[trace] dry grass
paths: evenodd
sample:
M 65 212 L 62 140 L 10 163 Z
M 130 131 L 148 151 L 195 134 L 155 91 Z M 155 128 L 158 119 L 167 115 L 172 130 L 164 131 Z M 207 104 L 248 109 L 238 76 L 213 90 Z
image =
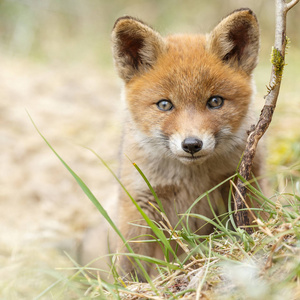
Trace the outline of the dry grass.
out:
M 252 199 L 263 203 L 263 210 L 270 213 L 270 219 L 266 222 L 261 221 L 257 210 L 251 212 L 257 216 L 254 226 L 256 230 L 254 234 L 250 235 L 244 230 L 236 227 L 231 210 L 227 217 L 217 215 L 213 220 L 205 219 L 210 223 L 214 225 L 216 229 L 212 234 L 200 237 L 186 228 L 180 231 L 174 231 L 165 217 L 164 227 L 181 248 L 184 248 L 187 256 L 184 260 L 184 264 L 170 261 L 165 256 L 165 263 L 146 258 L 134 253 L 127 242 L 127 247 L 130 254 L 136 261 L 145 260 L 159 271 L 160 276 L 154 279 L 147 278 L 148 283 L 140 283 L 136 280 L 132 282 L 125 282 L 112 267 L 115 284 L 108 284 L 101 280 L 98 272 L 98 276 L 91 275 L 88 267 L 80 267 L 75 263 L 77 272 L 68 279 L 70 283 L 79 280 L 88 287 L 84 294 L 90 298 L 137 299 L 262 299 L 279 299 L 288 295 L 288 299 L 297 299 L 300 292 L 300 270 L 299 251 L 300 221 L 299 208 L 300 194 L 299 187 L 292 184 L 293 193 L 279 194 L 271 198 L 265 197 L 259 190 L 249 185 L 249 189 L 257 196 Z M 48 145 L 69 171 L 89 198 L 95 205 L 107 221 L 114 227 L 113 223 L 101 205 L 83 182 L 45 140 Z M 152 223 L 132 199 L 137 208 L 165 249 L 170 248 L 170 240 L 161 238 L 160 226 Z M 187 213 L 186 217 L 206 218 L 199 215 L 195 215 Z M 120 232 L 115 228 L 116 232 L 124 239 Z M 202 194 L 198 201 L 207 196 Z M 299 164 L 295 170 L 299 171 Z
M 300 197 L 288 196 L 293 206 L 283 207 L 280 203 L 279 195 L 274 204 L 273 217 L 269 222 L 265 223 L 258 220 L 258 229 L 251 237 L 245 232 L 241 232 L 233 238 L 233 232 L 228 236 L 219 231 L 209 236 L 199 249 L 198 253 L 184 267 L 174 271 L 161 271 L 161 275 L 153 280 L 155 291 L 149 283 L 129 282 L 123 282 L 120 278 L 116 278 L 116 285 L 109 288 L 100 281 L 88 279 L 89 289 L 85 292 L 90 298 L 100 296 L 109 299 L 242 299 L 298 299 L 300 295 L 300 266 L 299 253 L 300 221 L 298 205 Z M 287 195 L 282 195 L 286 201 Z M 82 272 L 89 272 L 83 268 Z

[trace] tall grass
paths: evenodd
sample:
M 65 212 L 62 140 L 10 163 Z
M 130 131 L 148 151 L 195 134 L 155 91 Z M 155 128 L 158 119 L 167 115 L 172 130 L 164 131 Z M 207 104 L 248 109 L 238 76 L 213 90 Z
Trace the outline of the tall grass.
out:
M 135 276 L 129 283 L 121 278 L 112 263 L 112 271 L 114 278 L 114 284 L 110 284 L 102 280 L 99 275 L 100 270 L 86 266 L 80 266 L 70 257 L 74 265 L 74 274 L 67 278 L 63 278 L 58 280 L 35 299 L 40 299 L 49 293 L 56 286 L 71 286 L 75 283 L 80 283 L 81 292 L 88 298 L 111 299 L 135 299 L 139 298 L 158 299 L 281 299 L 297 299 L 300 295 L 300 261 L 299 257 L 300 219 L 299 209 L 300 199 L 299 187 L 292 183 L 292 193 L 277 194 L 270 198 L 265 197 L 258 187 L 248 184 L 249 192 L 254 195 L 253 200 L 263 204 L 263 210 L 270 214 L 270 218 L 266 223 L 258 218 L 253 226 L 255 230 L 254 234 L 250 235 L 244 230 L 237 227 L 234 221 L 234 212 L 231 208 L 231 192 L 228 199 L 228 213 L 219 216 L 215 214 L 211 206 L 214 218 L 210 219 L 204 216 L 191 213 L 192 207 L 205 197 L 210 204 L 209 195 L 217 186 L 199 197 L 188 211 L 182 215 L 179 222 L 183 228 L 179 230 L 172 228 L 164 212 L 161 204 L 151 185 L 138 166 L 134 165 L 147 183 L 157 202 L 159 213 L 163 216 L 165 225 L 159 225 L 150 220 L 114 174 L 113 175 L 128 195 L 139 212 L 152 230 L 155 239 L 165 251 L 165 260 L 161 260 L 136 254 L 102 206 L 87 186 L 80 178 L 66 163 L 53 148 L 33 123 L 36 129 L 49 147 L 74 178 L 87 196 L 97 208 L 102 215 L 123 241 L 127 248 L 128 253 L 121 253 L 117 255 L 127 255 L 134 259 L 148 283 L 140 283 Z M 185 226 L 190 218 L 200 218 L 215 227 L 214 232 L 208 235 L 199 235 Z M 151 279 L 143 267 L 142 261 L 152 264 L 157 268 L 159 276 Z M 171 240 L 185 251 L 186 255 L 181 261 L 171 245 Z M 91 150 L 109 170 L 113 173 L 107 164 L 95 153 Z M 257 217 L 262 209 L 251 209 Z M 169 260 L 170 252 L 175 257 L 174 261 Z M 233 182 L 234 175 L 226 180 Z M 167 238 L 163 232 L 167 233 L 172 238 Z M 146 242 L 150 242 L 149 237 L 145 237 Z

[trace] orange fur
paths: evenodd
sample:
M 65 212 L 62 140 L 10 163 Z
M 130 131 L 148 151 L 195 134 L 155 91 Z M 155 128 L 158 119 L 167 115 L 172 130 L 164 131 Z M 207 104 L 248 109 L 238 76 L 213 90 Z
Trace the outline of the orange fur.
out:
M 120 76 L 125 82 L 124 92 L 126 107 L 122 152 L 138 165 L 150 182 L 162 202 L 172 226 L 176 225 L 179 219 L 178 214 L 185 213 L 197 197 L 234 174 L 245 145 L 247 130 L 253 122 L 251 104 L 253 96 L 252 72 L 256 65 L 259 47 L 259 30 L 256 16 L 248 9 L 242 9 L 234 12 L 221 21 L 209 35 L 176 35 L 164 37 L 142 22 L 134 18 L 126 17 L 118 19 L 114 27 L 112 36 L 114 60 Z M 120 174 L 121 180 L 131 194 L 153 221 L 161 221 L 161 217 L 148 203 L 156 203 L 146 184 L 127 158 L 122 156 Z M 124 192 L 120 191 L 119 204 L 120 228 L 127 239 L 131 239 L 144 235 L 151 235 L 151 229 L 134 226 L 131 222 L 145 225 L 131 201 Z M 222 207 L 227 207 L 228 185 L 224 185 L 211 193 L 210 199 L 217 213 L 222 213 Z M 159 249 L 148 243 L 134 243 L 133 248 L 138 253 L 150 256 L 159 255 Z M 191 229 L 207 235 L 212 228 L 199 219 L 192 219 L 189 225 Z M 206 199 L 202 199 L 194 208 L 192 212 L 209 217 L 213 216 Z M 126 274 L 134 271 L 135 267 L 129 259 L 122 257 L 119 268 Z M 256 177 L 260 174 L 260 158 L 259 153 L 256 159 Z M 212 106 L 211 101 L 221 105 Z M 144 267 L 151 273 L 149 266 Z M 159 105 L 161 100 L 166 101 Z

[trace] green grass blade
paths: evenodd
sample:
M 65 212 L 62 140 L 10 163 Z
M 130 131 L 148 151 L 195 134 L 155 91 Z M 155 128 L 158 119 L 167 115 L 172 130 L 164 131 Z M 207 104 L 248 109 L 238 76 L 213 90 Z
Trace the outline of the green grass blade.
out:
M 209 237 L 209 253 L 207 261 L 205 263 L 206 265 L 204 274 L 197 288 L 196 295 L 196 299 L 199 300 L 201 296 L 201 291 L 207 277 L 208 272 L 210 264 L 211 257 L 212 251 L 212 245 L 211 234 Z
M 171 252 L 178 263 L 180 264 L 180 261 L 177 256 L 170 244 L 168 240 L 160 228 L 157 227 L 154 223 L 145 213 L 141 208 L 134 198 L 132 197 L 126 188 L 119 179 L 116 175 L 100 156 L 93 150 L 89 148 L 85 147 L 87 149 L 93 153 L 105 166 L 111 173 L 134 204 L 139 212 L 152 230 L 159 240 L 163 243 L 165 247 L 165 251 L 167 251 Z M 164 255 L 167 256 L 167 254 Z
M 44 296 L 56 286 L 64 280 L 65 279 L 60 279 L 56 281 L 46 289 L 39 294 L 39 295 L 34 298 L 34 300 L 38 300 L 40 299 Z
M 96 207 L 102 215 L 103 215 L 110 225 L 120 237 L 130 253 L 134 252 L 120 231 L 112 220 L 109 216 L 106 211 L 103 207 L 90 190 L 81 179 L 68 165 L 59 155 L 50 144 L 38 129 L 28 112 L 28 115 L 32 123 L 39 134 L 43 139 L 48 146 L 56 156 L 62 163 L 71 174 L 77 182 L 83 191 Z M 145 277 L 146 280 L 153 286 L 154 290 L 156 290 L 148 274 L 140 262 L 140 261 L 136 260 L 136 262 Z
M 223 226 L 223 224 L 220 220 L 218 216 L 217 216 L 210 200 L 209 194 L 207 192 L 207 200 L 211 211 L 213 215 L 215 220 L 217 221 L 220 226 Z
M 167 261 L 156 258 L 133 253 L 119 253 L 116 255 L 125 255 L 129 257 L 138 258 L 138 259 L 149 263 L 154 264 L 161 266 L 168 267 L 169 269 L 176 270 L 180 269 L 180 266 L 177 265 L 172 263 L 167 262 Z
M 103 293 L 102 289 L 102 285 L 108 291 L 109 291 L 112 296 L 116 299 L 120 299 L 118 292 L 118 286 L 106 283 L 105 281 L 101 281 L 101 287 L 99 287 L 99 283 L 97 280 L 96 283 L 99 288 L 100 294 Z M 87 268 L 79 266 L 78 264 L 68 253 L 64 252 L 65 254 L 68 258 L 76 267 L 77 271 L 76 273 L 72 275 L 71 280 L 78 276 L 80 273 L 87 279 L 89 284 L 91 285 L 92 284 L 90 283 L 94 281 L 90 279 L 88 281 L 87 277 L 88 278 L 85 273 L 86 273 L 85 270 Z M 115 293 L 114 292 L 115 289 L 117 292 L 117 294 Z M 104 299 L 103 296 L 102 298 Z
M 142 177 L 148 186 L 157 203 L 159 207 L 161 212 L 165 213 L 163 206 L 160 200 L 154 190 L 150 183 L 144 174 L 138 166 L 138 165 L 130 160 L 131 161 L 133 165 Z
M 77 182 L 83 191 L 96 207 L 109 223 L 110 225 L 116 232 L 121 238 L 124 242 L 125 241 L 124 237 L 122 235 L 103 207 L 90 190 L 82 180 L 68 165 L 59 155 L 50 144 L 47 140 L 38 129 L 30 115 L 28 114 L 32 123 L 39 134 L 48 146 L 65 167 L 71 174 Z
M 198 197 L 189 208 L 183 215 L 183 216 L 179 221 L 178 223 L 181 223 L 184 217 L 185 216 L 187 220 L 186 222 L 188 229 L 189 231 L 190 229 L 188 225 L 189 223 L 188 221 L 190 213 L 194 206 L 200 202 L 205 197 L 216 189 L 217 189 L 221 186 L 228 181 L 232 179 L 237 175 L 235 174 L 234 174 L 223 181 L 209 190 Z
M 236 226 L 235 221 L 233 216 L 234 212 L 232 210 L 231 200 L 232 198 L 231 199 L 232 193 L 232 184 L 230 184 L 230 187 L 228 197 L 228 208 L 229 218 L 234 229 L 237 231 L 238 227 Z

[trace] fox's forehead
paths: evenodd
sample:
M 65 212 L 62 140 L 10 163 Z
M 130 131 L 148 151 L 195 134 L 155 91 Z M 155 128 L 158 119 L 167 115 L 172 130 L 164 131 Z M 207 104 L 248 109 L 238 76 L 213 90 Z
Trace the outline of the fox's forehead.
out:
M 201 78 L 205 79 L 216 77 L 226 79 L 231 71 L 230 67 L 222 62 L 219 57 L 209 51 L 206 46 L 206 36 L 202 35 L 174 35 L 166 38 L 167 44 L 167 50 L 165 54 L 161 56 L 161 59 L 158 59 L 156 68 L 158 70 L 162 68 L 171 72 L 175 72 L 183 74 L 190 75 L 189 80 Z
M 200 54 L 201 52 L 205 51 L 206 41 L 206 37 L 205 35 L 197 34 L 193 34 L 188 35 L 186 34 L 177 34 L 175 35 L 170 35 L 166 37 L 165 38 L 168 50 L 170 52 L 173 54 L 179 55 L 184 54 L 190 54 L 195 51 Z
M 211 61 L 212 59 L 207 52 L 205 48 L 206 41 L 205 36 L 199 35 L 174 35 L 166 38 L 167 44 L 167 51 L 157 63 L 157 72 L 168 81 L 172 83 L 171 84 L 179 93 L 181 89 L 183 93 L 191 92 L 196 93 L 198 89 L 202 89 L 204 93 L 203 85 L 206 86 L 205 81 L 210 79 L 212 76 L 212 70 L 210 65 L 214 65 L 216 63 Z M 160 70 L 164 70 L 164 72 L 160 72 Z

